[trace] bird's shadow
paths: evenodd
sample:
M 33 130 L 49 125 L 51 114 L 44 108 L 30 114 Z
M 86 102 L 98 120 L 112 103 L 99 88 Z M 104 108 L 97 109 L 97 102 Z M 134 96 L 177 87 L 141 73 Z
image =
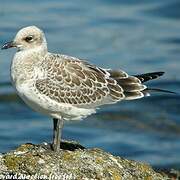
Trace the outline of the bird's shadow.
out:
M 74 151 L 78 149 L 83 149 L 81 150 L 86 149 L 85 147 L 76 142 L 74 142 L 62 141 L 60 147 L 61 149 L 65 150 Z
M 85 147 L 74 141 L 68 141 L 62 140 L 60 145 L 60 149 L 63 150 L 76 151 L 74 150 L 80 149 L 82 150 L 87 149 Z M 47 150 L 49 150 L 53 151 L 53 149 L 52 144 L 48 143 L 42 143 L 44 144 L 40 144 L 39 146 Z

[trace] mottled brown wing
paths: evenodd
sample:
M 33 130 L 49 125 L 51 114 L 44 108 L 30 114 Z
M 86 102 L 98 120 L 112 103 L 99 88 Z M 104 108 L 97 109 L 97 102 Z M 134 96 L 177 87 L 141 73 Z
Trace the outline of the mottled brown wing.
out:
M 40 93 L 44 94 L 54 100 L 61 103 L 66 103 L 71 104 L 75 106 L 87 108 L 85 107 L 96 107 L 100 105 L 116 102 L 124 98 L 123 89 L 117 84 L 116 80 L 109 77 L 110 75 L 107 71 L 74 58 L 69 57 L 65 56 L 53 55 L 55 56 L 50 56 L 42 66 L 46 69 L 47 73 L 47 78 L 42 80 L 37 80 L 36 84 L 36 88 L 38 89 Z

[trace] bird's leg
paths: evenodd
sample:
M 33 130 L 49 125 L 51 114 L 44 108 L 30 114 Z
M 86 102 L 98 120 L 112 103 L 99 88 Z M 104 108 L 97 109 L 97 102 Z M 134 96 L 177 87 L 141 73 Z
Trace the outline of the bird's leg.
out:
M 54 151 L 57 152 L 60 150 L 60 144 L 62 131 L 63 125 L 63 119 L 55 119 L 54 117 L 53 122 L 53 142 L 52 146 Z

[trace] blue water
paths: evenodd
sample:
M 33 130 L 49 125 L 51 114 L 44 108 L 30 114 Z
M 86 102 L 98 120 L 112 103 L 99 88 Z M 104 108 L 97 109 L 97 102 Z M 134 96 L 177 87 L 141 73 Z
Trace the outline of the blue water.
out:
M 0 44 L 13 39 L 14 36 L 20 28 L 29 25 L 36 25 L 45 30 L 48 42 L 49 50 L 53 52 L 58 52 L 86 59 L 93 63 L 102 67 L 115 68 L 121 68 L 131 74 L 141 73 L 155 71 L 164 71 L 167 73 L 163 77 L 148 84 L 153 87 L 163 88 L 180 93 L 180 4 L 179 0 L 165 0 L 161 1 L 153 0 L 85 0 L 69 0 L 39 1 L 31 0 L 27 1 L 19 0 L 12 1 L 8 0 L 4 1 L 0 0 Z M 96 114 L 89 117 L 86 120 L 77 122 L 67 122 L 63 131 L 63 138 L 79 141 L 83 145 L 89 148 L 96 147 L 101 148 L 114 154 L 127 158 L 145 162 L 157 167 L 170 168 L 180 168 L 180 96 L 159 93 L 150 97 L 139 100 L 122 102 L 114 105 L 109 105 L 102 108 Z M 16 50 L 0 51 L 0 152 L 8 151 L 15 148 L 19 145 L 26 142 L 39 143 L 46 141 L 50 142 L 52 133 L 52 121 L 28 108 L 15 94 L 15 92 L 10 83 L 10 76 L 9 74 L 10 62 Z

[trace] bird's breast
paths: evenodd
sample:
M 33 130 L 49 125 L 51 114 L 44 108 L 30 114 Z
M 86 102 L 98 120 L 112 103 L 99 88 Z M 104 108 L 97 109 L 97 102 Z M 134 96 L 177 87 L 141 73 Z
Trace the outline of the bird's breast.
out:
M 17 84 L 21 84 L 28 80 L 37 79 L 41 79 L 44 77 L 45 77 L 43 70 L 42 70 L 40 65 L 39 65 L 41 61 L 40 60 L 38 56 L 38 55 L 31 56 L 33 55 L 31 54 L 25 53 L 27 54 L 22 54 L 21 52 L 17 52 L 14 57 L 11 66 L 11 77 L 12 83 L 16 85 Z

